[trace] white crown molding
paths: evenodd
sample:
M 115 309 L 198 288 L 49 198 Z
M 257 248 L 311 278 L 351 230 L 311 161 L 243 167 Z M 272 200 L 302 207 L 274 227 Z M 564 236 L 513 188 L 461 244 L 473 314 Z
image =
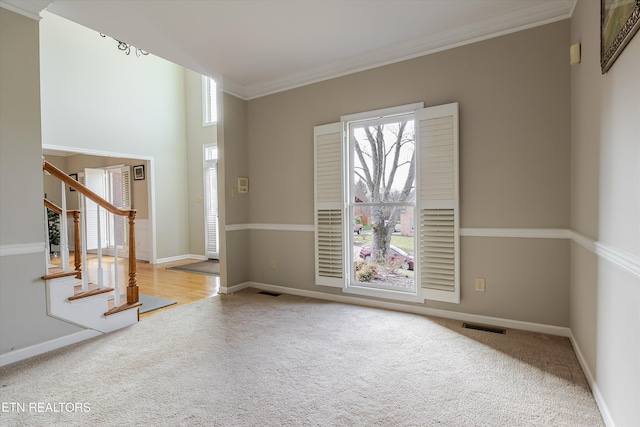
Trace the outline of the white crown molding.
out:
M 45 242 L 35 242 L 31 243 L 18 244 L 4 245 L 0 245 L 0 256 L 7 256 L 20 255 L 41 253 L 45 253 Z
M 223 77 L 221 82 L 220 87 L 222 91 L 229 94 L 244 100 L 248 100 L 249 99 L 247 94 L 246 87 L 232 80 L 227 77 Z
M 237 88 L 233 91 L 246 100 L 252 99 L 339 77 L 374 68 L 462 46 L 570 18 L 577 0 L 564 0 L 539 3 L 508 14 L 494 17 L 469 25 L 454 28 L 450 30 L 433 34 L 384 48 L 378 49 L 321 67 L 285 75 L 274 79 L 246 86 L 243 90 Z
M 7 9 L 24 16 L 38 21 L 41 19 L 40 12 L 47 8 L 53 1 L 47 0 L 0 0 L 0 7 Z

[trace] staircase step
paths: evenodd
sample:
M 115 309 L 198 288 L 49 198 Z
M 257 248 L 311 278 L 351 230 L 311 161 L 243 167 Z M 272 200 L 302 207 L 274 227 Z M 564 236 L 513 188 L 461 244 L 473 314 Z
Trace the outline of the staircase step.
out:
M 60 269 L 50 269 L 50 273 L 42 277 L 43 280 L 51 280 L 59 278 L 74 276 L 78 277 L 76 278 L 81 278 L 81 272 L 79 271 L 69 271 L 65 272 Z M 55 271 L 55 270 L 59 270 L 60 271 Z
M 104 313 L 104 317 L 108 316 L 139 307 L 143 305 L 140 301 L 135 303 L 126 303 L 118 307 L 113 308 Z
M 110 288 L 106 287 L 104 288 L 96 289 L 85 292 L 77 293 L 74 295 L 68 298 L 71 302 L 72 301 L 93 296 L 111 292 L 113 291 L 113 288 Z

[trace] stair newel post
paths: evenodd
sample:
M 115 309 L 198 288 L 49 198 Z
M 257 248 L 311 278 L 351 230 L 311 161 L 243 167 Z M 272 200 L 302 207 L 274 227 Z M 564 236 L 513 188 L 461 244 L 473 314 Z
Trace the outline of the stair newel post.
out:
M 60 217 L 60 242 L 61 264 L 64 272 L 69 272 L 69 254 L 68 235 L 67 216 L 66 187 L 65 183 L 61 181 L 61 205 L 62 207 Z
M 129 281 L 127 289 L 127 303 L 131 304 L 139 302 L 139 291 L 137 283 L 136 257 L 135 226 L 135 222 L 136 210 L 130 210 L 128 218 L 129 222 Z
M 100 215 L 100 205 L 96 203 L 97 230 L 97 253 L 98 261 L 97 272 L 98 288 L 103 288 L 104 280 L 103 278 L 104 274 L 102 262 L 102 234 L 101 227 L 102 227 Z
M 74 263 L 75 271 L 80 272 L 82 267 L 81 256 L 80 249 L 81 251 L 80 228 L 80 211 L 74 209 L 73 213 L 74 225 Z M 76 278 L 81 278 L 79 274 Z
M 79 196 L 81 212 L 80 211 L 81 219 L 81 228 L 82 256 L 81 260 L 82 268 L 82 288 L 83 292 L 88 292 L 88 279 L 89 277 L 87 267 L 87 230 L 86 207 L 86 197 L 80 193 Z

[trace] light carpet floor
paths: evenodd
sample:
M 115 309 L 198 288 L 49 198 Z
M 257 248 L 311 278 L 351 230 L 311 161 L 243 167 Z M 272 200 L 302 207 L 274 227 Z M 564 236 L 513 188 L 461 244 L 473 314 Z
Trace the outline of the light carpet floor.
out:
M 0 425 L 7 426 L 417 426 L 600 426 L 604 424 L 568 339 L 510 329 L 505 336 L 461 328 L 460 322 L 284 295 L 272 298 L 250 289 L 234 294 L 214 297 L 152 316 L 129 328 L 0 368 L 0 400 L 21 404 L 25 407 L 0 412 Z M 69 411 L 69 403 L 80 403 L 82 410 Z

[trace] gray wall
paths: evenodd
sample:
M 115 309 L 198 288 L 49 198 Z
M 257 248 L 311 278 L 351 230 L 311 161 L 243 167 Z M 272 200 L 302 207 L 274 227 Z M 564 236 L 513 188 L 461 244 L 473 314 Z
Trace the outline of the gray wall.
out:
M 428 106 L 458 101 L 460 106 L 461 227 L 533 228 L 568 228 L 570 221 L 570 73 L 567 57 L 570 29 L 569 20 L 513 34 L 255 99 L 248 102 L 248 146 L 250 185 L 248 223 L 313 225 L 313 126 L 339 121 L 341 115 L 422 101 Z M 424 306 L 559 326 L 568 326 L 570 245 L 566 239 L 546 239 L 462 237 L 461 304 L 426 302 Z M 341 291 L 315 286 L 313 278 L 313 237 L 311 232 L 250 230 L 250 277 L 253 281 L 301 289 L 335 293 Z M 487 278 L 487 292 L 479 294 L 472 289 L 475 276 Z M 271 258 L 278 259 L 278 268 L 272 271 L 268 265 Z M 229 241 L 241 232 L 227 232 Z
M 218 131 L 219 157 L 220 161 L 218 189 L 219 193 L 220 225 L 221 229 L 230 226 L 247 223 L 249 218 L 250 196 L 255 181 L 251 178 L 248 159 L 247 129 L 248 125 L 247 102 L 229 94 L 223 92 L 219 97 L 218 105 L 219 117 Z M 248 229 L 227 233 L 221 233 L 220 245 L 221 249 L 221 286 L 234 285 L 244 283 L 250 280 L 249 270 L 248 266 L 250 258 L 249 254 L 250 242 Z M 237 177 L 250 177 L 249 193 L 237 194 Z
M 571 244 L 571 280 L 570 323 L 572 332 L 579 347 L 579 354 L 587 365 L 593 389 L 612 425 L 625 426 L 640 425 L 640 333 L 640 205 L 640 35 L 636 34 L 608 72 L 602 76 L 599 63 L 599 31 L 600 15 L 599 2 L 578 2 L 572 20 L 571 43 L 582 43 L 582 63 L 571 70 L 572 106 L 572 147 L 571 228 L 588 239 L 588 244 Z
M 44 193 L 41 151 L 40 100 L 39 45 L 38 22 L 0 7 L 0 193 L 2 197 L 0 204 L 0 247 L 2 251 L 0 258 L 0 355 L 15 349 L 20 349 L 77 332 L 79 328 L 46 316 L 45 286 L 40 278 L 45 274 L 44 235 L 44 215 L 42 198 Z

